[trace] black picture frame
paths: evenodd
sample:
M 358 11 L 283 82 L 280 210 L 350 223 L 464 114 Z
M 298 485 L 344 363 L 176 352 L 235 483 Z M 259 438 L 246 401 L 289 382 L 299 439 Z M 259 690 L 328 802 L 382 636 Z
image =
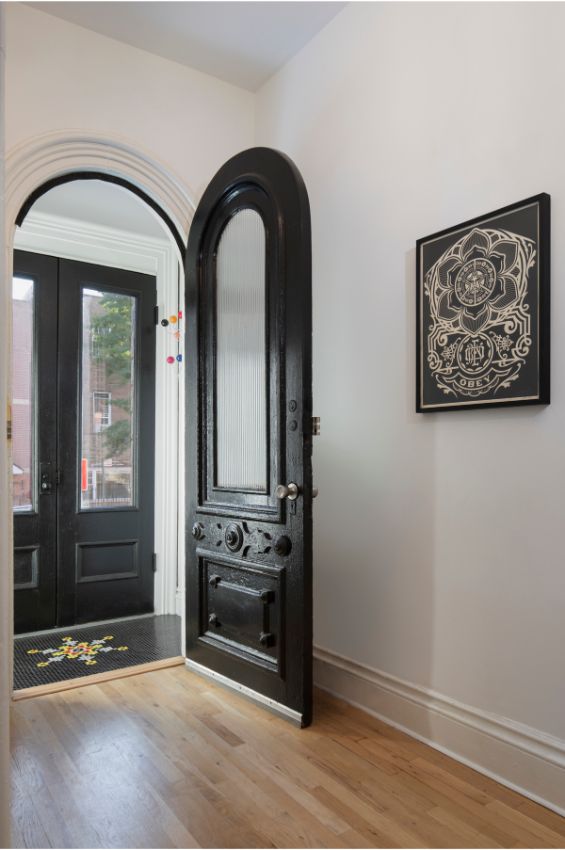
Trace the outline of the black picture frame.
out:
M 542 193 L 417 240 L 416 245 L 416 411 L 422 413 L 448 410 L 540 404 L 550 404 L 550 195 Z

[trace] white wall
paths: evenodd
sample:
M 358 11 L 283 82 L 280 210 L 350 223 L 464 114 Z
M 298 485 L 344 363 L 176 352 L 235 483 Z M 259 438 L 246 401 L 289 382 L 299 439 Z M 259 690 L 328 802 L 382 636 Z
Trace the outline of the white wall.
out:
M 6 81 L 6 148 L 8 152 L 22 140 L 51 131 L 70 129 L 94 130 L 98 133 L 127 140 L 136 147 L 154 154 L 162 163 L 178 174 L 197 200 L 223 160 L 253 143 L 253 95 L 207 75 L 105 37 L 18 3 L 6 3 L 7 52 Z
M 314 289 L 314 408 L 322 423 L 322 435 L 315 443 L 315 482 L 321 491 L 315 507 L 315 643 L 326 649 L 479 710 L 518 722 L 559 739 L 552 744 L 565 755 L 565 550 L 563 534 L 565 501 L 565 244 L 561 237 L 565 224 L 565 56 L 562 43 L 565 21 L 564 4 L 352 3 L 258 92 L 256 142 L 282 149 L 294 159 L 306 180 L 312 206 Z M 552 405 L 547 407 L 416 415 L 414 411 L 415 239 L 542 191 L 551 193 L 553 214 Z
M 11 648 L 12 628 L 10 595 L 1 592 L 7 584 L 5 576 L 0 575 L 0 846 L 9 847 L 9 788 L 10 784 L 9 767 L 9 709 L 11 690 Z M 10 563 L 12 542 L 11 537 L 11 516 L 8 485 L 11 481 L 8 451 L 8 446 L 1 432 L 5 426 L 5 414 L 8 397 L 8 339 L 6 333 L 0 333 L 0 565 Z M 0 270 L 4 267 L 5 243 L 4 210 L 4 123 L 0 121 Z M 4 99 L 5 44 L 4 39 L 4 4 L 0 8 L 0 115 Z M 0 314 L 6 315 L 11 293 L 8 283 L 3 274 L 0 280 Z

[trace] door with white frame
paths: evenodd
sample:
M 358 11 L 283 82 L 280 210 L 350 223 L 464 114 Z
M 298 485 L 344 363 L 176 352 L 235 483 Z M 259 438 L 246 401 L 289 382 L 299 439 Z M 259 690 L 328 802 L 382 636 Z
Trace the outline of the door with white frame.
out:
M 78 182 L 50 190 L 28 213 L 22 227 L 16 231 L 15 248 L 29 255 L 51 254 L 64 261 L 71 260 L 138 273 L 156 279 L 157 293 L 152 305 L 152 330 L 156 340 L 153 346 L 156 381 L 154 401 L 150 405 L 155 424 L 154 447 L 148 452 L 154 484 L 153 519 L 149 520 L 152 539 L 150 589 L 146 575 L 145 609 L 149 610 L 152 595 L 155 614 L 183 613 L 184 580 L 179 568 L 179 548 L 184 546 L 178 517 L 183 498 L 178 470 L 183 458 L 179 457 L 180 401 L 184 334 L 181 321 L 175 329 L 161 327 L 161 319 L 182 313 L 178 250 L 144 204 L 124 189 L 98 181 Z M 119 398 L 110 400 L 108 388 L 96 388 L 96 397 L 91 393 L 93 419 L 100 419 L 100 433 L 111 429 L 110 416 L 121 420 L 123 403 Z M 72 475 L 76 486 L 67 500 L 67 510 L 77 502 L 80 516 L 87 520 L 88 508 L 84 509 L 74 491 L 82 493 L 85 471 L 89 487 L 95 486 L 99 492 L 100 474 L 94 479 L 92 465 L 85 470 L 84 458 L 77 454 Z M 120 613 L 87 605 L 76 616 L 77 621 L 89 621 Z M 129 579 L 116 577 L 107 581 L 93 580 L 93 575 L 80 582 L 82 591 L 111 586 Z M 44 568 L 38 578 L 45 583 L 52 581 L 55 567 L 46 555 Z M 52 610 L 30 628 L 46 628 L 53 620 Z M 52 478 L 44 483 L 57 489 L 57 476 L 62 471 L 54 464 Z M 65 624 L 69 624 L 73 602 L 67 593 Z M 65 608 L 63 584 L 59 583 L 59 613 Z M 15 576 L 17 585 L 25 584 L 21 579 L 35 579 L 22 573 Z M 17 631 L 28 627 L 19 621 L 16 595 Z M 154 325 L 153 307 L 156 302 L 159 325 Z M 128 546 L 118 546 L 115 554 L 124 554 Z M 36 487 L 41 490 L 41 473 L 39 468 Z M 102 464 L 105 484 L 109 466 Z M 116 572 L 136 572 L 131 563 L 127 570 L 121 569 Z M 48 312 L 42 312 L 41 323 L 48 321 Z M 42 499 L 51 508 L 56 499 Z M 73 554 L 82 549 L 75 540 Z M 88 221 L 82 214 L 83 209 L 89 209 Z M 97 554 L 102 550 L 92 547 L 89 552 Z M 16 568 L 21 560 L 16 551 Z M 22 562 L 20 571 L 30 568 Z M 76 563 L 72 573 L 78 577 Z M 65 197 L 56 199 L 57 191 Z M 39 558 L 35 555 L 36 570 Z

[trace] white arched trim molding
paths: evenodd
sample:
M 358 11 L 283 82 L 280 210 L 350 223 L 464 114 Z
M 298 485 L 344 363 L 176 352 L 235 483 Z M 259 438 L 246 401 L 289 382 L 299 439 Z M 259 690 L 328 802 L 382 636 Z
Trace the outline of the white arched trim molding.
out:
M 157 159 L 122 140 L 108 138 L 92 132 L 65 131 L 43 135 L 25 141 L 8 152 L 5 161 L 5 202 L 8 248 L 12 243 L 14 225 L 19 212 L 31 194 L 48 181 L 76 172 L 97 172 L 126 181 L 149 197 L 169 218 L 186 244 L 190 225 L 195 207 L 191 195 L 177 176 Z

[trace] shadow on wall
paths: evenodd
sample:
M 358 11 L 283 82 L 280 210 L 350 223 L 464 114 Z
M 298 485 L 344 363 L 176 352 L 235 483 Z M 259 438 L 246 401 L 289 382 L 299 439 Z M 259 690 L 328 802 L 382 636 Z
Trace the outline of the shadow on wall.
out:
M 354 301 L 355 327 L 338 341 L 339 351 L 348 361 L 349 375 L 341 375 L 338 362 L 321 364 L 325 330 L 318 337 L 315 368 L 335 369 L 337 376 L 329 405 L 327 372 L 321 383 L 321 393 L 328 409 L 322 411 L 322 436 L 314 457 L 315 477 L 321 491 L 314 515 L 315 593 L 315 644 L 330 653 L 329 661 L 351 660 L 385 674 L 392 672 L 408 681 L 428 686 L 431 680 L 434 642 L 435 556 L 435 415 L 415 414 L 415 250 L 407 252 L 395 304 L 390 303 L 390 288 L 376 285 L 363 293 L 363 304 Z M 348 697 L 379 714 L 386 714 L 381 691 L 367 686 L 358 676 L 349 676 L 346 665 Z M 317 662 L 317 682 L 330 689 L 337 682 L 327 665 Z M 336 327 L 346 321 L 334 306 Z M 395 381 L 395 375 L 403 375 L 401 387 Z M 405 360 L 404 369 L 393 359 Z

